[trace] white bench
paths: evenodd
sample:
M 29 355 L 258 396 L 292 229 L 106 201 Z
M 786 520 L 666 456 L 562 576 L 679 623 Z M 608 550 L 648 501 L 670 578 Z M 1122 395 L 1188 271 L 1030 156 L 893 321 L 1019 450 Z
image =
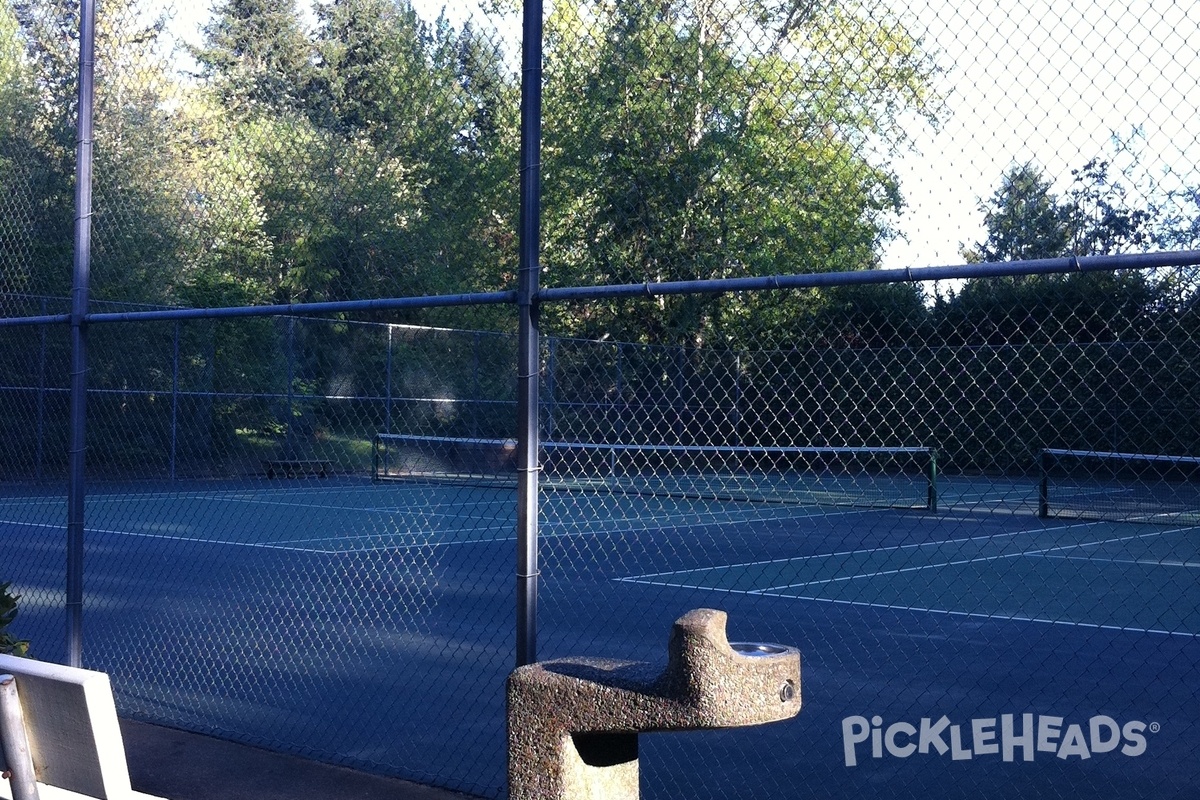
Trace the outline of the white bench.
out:
M 163 800 L 132 790 L 130 782 L 124 747 L 108 675 L 102 673 L 0 654 L 0 675 L 13 675 L 26 738 L 39 800 Z M 9 781 L 0 777 L 0 799 L 13 800 L 14 788 Z M 13 768 L 14 779 L 20 774 L 21 766 L 6 764 L 4 747 L 0 747 L 0 774 Z M 0 741 L 11 741 L 10 729 Z M 0 715 L 1 726 L 10 715 Z

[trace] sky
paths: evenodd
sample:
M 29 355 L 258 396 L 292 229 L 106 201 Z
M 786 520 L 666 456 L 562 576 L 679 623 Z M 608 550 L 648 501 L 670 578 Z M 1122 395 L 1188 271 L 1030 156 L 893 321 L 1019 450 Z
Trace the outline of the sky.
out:
M 1007 169 L 1029 161 L 1043 168 L 1061 193 L 1070 186 L 1070 171 L 1099 156 L 1112 159 L 1115 171 L 1132 170 L 1124 178 L 1127 188 L 1150 192 L 1200 184 L 1200 66 L 1200 3 L 1193 0 L 862 0 L 876 8 L 898 12 L 940 68 L 936 86 L 947 100 L 936 130 L 917 118 L 908 125 L 913 145 L 895 158 L 894 164 L 907 205 L 896 226 L 903 236 L 885 247 L 882 266 L 897 268 L 962 263 L 961 248 L 983 239 L 980 199 L 990 197 Z M 205 0 L 160 0 L 175 11 L 172 29 L 183 38 L 194 42 L 212 4 Z M 1141 159 L 1134 169 L 1129 154 L 1114 156 L 1113 134 L 1135 141 Z M 443 4 L 437 0 L 414 0 L 414 7 L 427 19 L 436 18 Z M 476 6 L 470 0 L 450 5 L 449 19 L 459 25 L 465 15 L 453 11 Z
M 984 238 L 979 200 L 990 196 L 1009 167 L 1031 161 L 1056 178 L 1059 192 L 1070 185 L 1070 172 L 1093 158 L 1113 155 L 1112 134 L 1127 138 L 1140 127 L 1141 166 L 1126 177 L 1128 187 L 1146 190 L 1153 181 L 1161 191 L 1200 183 L 1200 130 L 1195 123 L 1200 117 L 1200 4 L 1192 0 L 1036 0 L 966 3 L 913 0 L 914 28 L 945 71 L 938 81 L 948 94 L 948 112 L 936 131 L 914 123 L 915 150 L 895 163 L 909 207 L 899 223 L 909 240 L 894 242 L 885 252 L 884 267 L 961 264 L 960 246 Z M 1129 155 L 1113 158 L 1115 168 L 1129 169 Z

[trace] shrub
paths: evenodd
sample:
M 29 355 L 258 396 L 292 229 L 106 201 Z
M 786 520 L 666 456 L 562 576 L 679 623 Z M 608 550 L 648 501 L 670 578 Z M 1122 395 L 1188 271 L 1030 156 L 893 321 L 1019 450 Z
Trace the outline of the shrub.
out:
M 17 601 L 20 597 L 9 592 L 11 583 L 0 583 L 0 653 L 24 656 L 28 654 L 29 642 L 24 640 L 19 640 L 7 631 L 8 626 L 13 622 L 17 614 Z

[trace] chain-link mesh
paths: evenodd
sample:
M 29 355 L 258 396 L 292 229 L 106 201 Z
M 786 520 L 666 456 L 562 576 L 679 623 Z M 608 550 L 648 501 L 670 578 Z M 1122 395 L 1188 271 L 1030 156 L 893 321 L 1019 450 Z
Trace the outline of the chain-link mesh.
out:
M 1197 337 L 1195 268 L 1097 271 L 1087 257 L 1200 247 L 1199 12 L 1191 3 L 1060 2 L 1000 5 L 866 0 L 836 3 L 701 0 L 663 4 L 556 2 L 545 7 L 542 285 L 646 284 L 645 298 L 541 303 L 539 654 L 661 659 L 670 622 L 694 606 L 727 609 L 732 638 L 794 643 L 803 649 L 805 709 L 797 721 L 756 730 L 643 737 L 642 787 L 647 796 L 1190 797 L 1197 788 L 1200 585 L 1196 579 Z M 509 3 L 410 4 L 399 0 L 224 0 L 211 8 L 153 0 L 113 0 L 98 9 L 90 312 L 110 315 L 198 306 L 207 317 L 88 322 L 86 664 L 111 672 L 122 713 L 488 796 L 504 795 L 503 679 L 512 666 L 518 342 L 514 310 L 496 305 L 248 316 L 246 306 L 507 291 L 516 284 L 520 7 Z M 22 596 L 14 629 L 39 658 L 61 659 L 68 457 L 78 4 L 57 0 L 0 0 L 0 317 L 0 348 L 0 579 Z M 661 281 L 845 272 L 818 289 L 657 294 Z M 850 286 L 859 270 L 966 263 L 959 279 Z M 970 264 L 1072 258 L 1076 272 L 983 278 Z
M 867 794 L 881 774 L 904 796 L 1006 796 L 1015 780 L 1024 796 L 1187 795 L 1198 779 L 1186 759 L 1195 723 L 1175 705 L 1194 696 L 1197 607 L 1195 501 L 1197 421 L 1193 274 L 1183 271 L 973 280 L 940 301 L 933 285 L 896 288 L 916 305 L 880 305 L 874 291 L 836 290 L 778 329 L 760 328 L 736 349 L 576 343 L 571 360 L 548 358 L 543 430 L 603 443 L 613 436 L 611 419 L 639 423 L 615 437 L 638 452 L 621 487 L 597 481 L 594 451 L 576 447 L 577 459 L 545 478 L 545 645 L 550 652 L 614 652 L 633 646 L 648 659 L 671 620 L 693 605 L 715 605 L 728 611 L 737 637 L 800 642 L 812 680 L 807 709 L 794 727 L 741 736 L 697 735 L 689 741 L 650 738 L 642 758 L 645 784 L 663 795 L 736 796 L 749 784 L 758 793 Z M 896 490 L 906 448 L 936 451 L 936 505 L 871 502 Z M 639 364 L 661 392 L 651 411 L 637 405 L 654 393 L 620 388 Z M 558 472 L 590 477 L 590 494 L 562 489 Z M 924 492 L 924 471 L 913 469 L 909 494 Z M 614 309 L 624 319 L 648 312 L 634 303 Z M 570 404 L 560 389 L 569 384 L 586 403 Z M 783 305 L 799 298 L 777 294 L 754 299 Z M 971 786 L 947 786 L 954 774 L 972 775 Z M 675 391 L 694 378 L 705 384 L 700 392 Z
M 510 493 L 441 481 L 372 482 L 372 441 L 391 430 L 431 437 L 490 435 L 512 427 L 515 336 L 422 326 L 284 318 L 98 325 L 89 340 L 87 664 L 112 674 L 123 713 L 320 758 L 487 794 L 499 790 L 503 760 L 503 698 L 494 691 L 511 665 L 511 550 L 514 511 Z M 61 556 L 66 394 L 29 362 L 7 372 L 14 383 L 3 390 L 23 416 L 5 420 L 11 456 L 4 458 L 6 558 L 22 598 L 20 618 L 39 658 L 61 658 Z M 48 359 L 63 349 L 61 325 L 47 338 L 38 327 L 6 329 L 6 338 L 33 353 L 44 338 Z M 474 771 L 480 759 L 491 772 Z

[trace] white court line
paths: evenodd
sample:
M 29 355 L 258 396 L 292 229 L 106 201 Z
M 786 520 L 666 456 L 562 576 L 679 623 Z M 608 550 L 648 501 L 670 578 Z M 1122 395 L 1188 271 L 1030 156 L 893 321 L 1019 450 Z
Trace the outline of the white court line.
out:
M 335 551 L 289 546 L 285 544 L 226 540 L 199 538 L 192 538 L 176 535 L 101 529 L 87 528 L 87 532 L 105 533 L 124 536 L 172 541 L 201 545 L 212 545 L 246 547 L 250 548 L 331 555 L 341 551 Z
M 933 614 L 956 617 L 1053 625 L 1128 633 L 1142 633 L 1195 639 L 1200 638 L 1200 634 L 1190 632 L 1095 623 L 1090 623 L 1008 614 L 959 611 L 928 607 L 849 600 L 807 595 L 779 593 L 763 594 L 752 591 L 663 582 L 645 581 L 647 585 L 671 588 L 768 597 L 886 610 Z
M 1050 559 L 1076 561 L 1083 561 L 1092 563 L 1151 566 L 1177 567 L 1191 569 L 1200 569 L 1200 562 L 1192 562 L 1173 560 L 1134 559 L 1093 558 L 1064 555 L 1044 555 L 1039 557 Z
M 97 533 L 138 538 L 143 538 L 182 542 L 194 544 L 247 547 L 261 549 L 268 549 L 323 554 L 336 554 L 343 551 L 305 548 L 291 546 L 288 542 L 270 543 L 190 537 L 180 535 L 100 528 L 85 526 L 85 533 Z M 0 520 L 0 525 L 8 525 L 58 530 L 65 528 L 65 524 L 17 522 Z
M 952 566 L 962 566 L 967 564 L 996 562 L 1001 560 L 1034 556 L 1045 557 L 1049 553 L 1063 552 L 1088 547 L 1093 547 L 1116 542 L 1130 541 L 1145 538 L 1152 538 L 1168 534 L 1184 532 L 1193 529 L 1189 527 L 1167 531 L 1147 533 L 1133 536 L 1121 537 L 1022 551 L 1016 553 L 998 554 L 982 557 L 976 557 L 874 572 L 792 584 L 788 584 L 755 591 L 750 593 L 764 593 L 795 588 L 800 588 L 894 575 Z M 977 539 L 970 539 L 962 541 L 989 541 L 991 537 Z
M 36 523 L 20 521 L 0 520 L 0 525 L 7 525 L 19 527 L 27 527 L 53 529 L 64 529 L 66 526 L 66 521 L 59 523 Z
M 254 505 L 275 506 L 282 506 L 298 508 L 315 508 L 335 510 L 392 512 L 410 510 L 415 507 L 428 509 L 443 508 L 491 507 L 504 508 L 513 506 L 511 499 L 480 500 L 469 502 L 440 501 L 418 505 L 412 504 L 389 506 L 345 506 L 316 503 L 298 503 L 261 496 L 247 495 L 212 497 L 208 499 Z
M 347 543 L 391 538 L 399 540 L 406 538 L 450 535 L 485 530 L 499 532 L 516 528 L 514 519 L 500 523 L 490 520 L 488 525 L 452 528 L 426 528 L 359 534 L 351 536 L 321 536 L 266 543 L 184 536 L 173 534 L 86 527 L 88 532 L 172 541 L 323 554 L 336 554 L 356 552 L 372 552 L 517 541 L 515 535 L 441 541 L 407 542 L 368 547 L 315 547 L 320 543 Z M 549 521 L 542 526 L 541 539 L 593 537 L 679 528 L 704 528 L 744 522 L 727 514 L 712 513 L 712 520 L 697 519 L 690 514 L 681 516 L 677 523 L 660 517 L 647 519 L 642 526 L 619 525 L 599 528 L 590 526 L 583 530 L 573 530 L 578 524 L 561 521 Z M 7 525 L 57 530 L 64 528 L 66 523 L 36 523 L 0 520 L 0 525 Z M 765 521 L 794 520 L 796 516 L 767 517 L 747 511 L 750 520 Z M 608 519 L 605 523 L 639 522 L 642 518 L 632 517 L 624 519 Z
M 67 499 L 65 495 L 40 498 L 42 497 L 28 497 L 0 499 L 0 507 L 10 508 L 21 507 L 38 507 L 51 506 L 62 507 L 66 505 Z
M 427 536 L 435 534 L 455 534 L 476 531 L 499 530 L 510 530 L 513 526 L 509 524 L 501 525 L 494 524 L 485 526 L 460 527 L 452 529 L 436 528 L 419 528 L 402 531 L 391 531 L 357 534 L 348 536 L 328 535 L 309 538 L 283 540 L 278 543 L 291 545 L 315 542 L 351 542 L 357 540 L 366 540 L 393 537 Z M 490 541 L 490 539 L 480 539 L 479 541 Z
M 800 556 L 785 557 L 684 570 L 675 570 L 657 573 L 646 573 L 642 575 L 616 579 L 624 581 L 636 581 L 642 577 L 657 577 L 701 571 L 712 571 L 725 569 L 757 566 L 798 561 L 820 560 L 850 556 L 874 554 L 932 547 L 944 547 L 953 543 L 988 542 L 992 540 L 1030 534 L 1039 534 L 1051 531 L 1066 530 L 1083 527 L 1089 527 L 1107 523 L 1092 521 L 1073 524 L 1068 524 L 1034 531 L 1024 530 L 1012 532 L 992 534 L 984 537 L 972 537 L 929 542 L 915 543 L 890 547 L 868 548 Z
M 441 509 L 486 508 L 493 507 L 500 510 L 511 508 L 512 502 L 509 498 L 479 499 L 468 502 L 440 499 L 436 502 L 419 505 L 412 504 L 381 506 L 351 506 L 288 502 L 282 498 L 297 494 L 311 495 L 312 489 L 275 489 L 260 493 L 248 493 L 244 488 L 225 492 L 166 492 L 91 494 L 85 499 L 89 507 L 135 504 L 152 505 L 163 501 L 206 500 L 220 503 L 319 509 L 365 513 L 404 513 L 417 508 L 435 510 Z M 0 499 L 0 507 L 62 507 L 66 501 L 64 496 L 41 498 L 24 498 Z M 370 494 L 370 487 L 351 487 L 347 489 L 328 490 L 340 494 Z M 414 500 L 421 498 L 424 493 L 412 492 Z
M 1028 616 L 947 610 L 936 608 L 840 599 L 789 593 L 788 589 L 895 573 L 903 570 L 881 572 L 763 589 L 733 589 L 659 580 L 646 580 L 650 578 L 797 560 L 821 559 L 854 554 L 874 554 L 888 548 L 770 560 L 625 577 L 614 579 L 618 581 L 680 589 L 696 590 L 764 597 L 775 597 L 858 607 L 944 615 L 948 616 L 1053 625 L 1128 633 L 1141 633 L 1195 639 L 1200 637 L 1198 633 L 1093 623 L 1078 622 Z M 1072 558 L 1045 554 L 1120 541 L 1190 532 L 1196 528 L 1190 526 L 1171 530 L 1062 546 L 993 557 L 910 568 L 914 570 L 928 567 L 1023 556 L 1051 558 Z M 894 550 L 960 541 L 989 541 L 996 538 L 1088 527 L 1109 523 L 1097 521 L 1034 531 L 1020 531 L 983 537 L 902 546 Z M 1181 563 L 1149 562 L 1156 565 L 1177 566 Z M 1181 562 L 1186 566 L 1193 566 L 1188 562 Z
M 714 515 L 720 518 L 709 521 L 697 521 L 693 519 L 685 519 L 676 524 L 664 524 L 661 518 L 649 520 L 646 525 L 639 527 L 591 528 L 584 530 L 547 531 L 544 527 L 540 533 L 540 539 L 566 539 L 667 530 L 678 528 L 699 528 L 721 526 L 739 522 L 726 515 Z M 459 540 L 412 545 L 392 545 L 369 548 L 359 548 L 338 552 L 375 552 L 393 550 L 412 549 L 416 547 L 435 547 L 519 541 L 514 535 L 506 537 L 471 540 Z M 753 515 L 748 521 L 784 521 L 798 519 L 795 515 L 776 517 L 764 517 L 760 515 Z M 840 514 L 878 513 L 887 509 L 865 509 L 856 511 L 836 512 Z M 550 525 L 565 528 L 578 527 L 577 524 L 559 522 Z M 830 515 L 825 514 L 815 514 L 798 518 L 819 518 Z M 635 581 L 630 578 L 618 578 L 617 581 Z
M 230 546 L 236 546 L 330 555 L 357 552 L 373 552 L 518 541 L 516 535 L 470 539 L 399 543 L 368 547 L 315 547 L 319 543 L 337 543 L 389 538 L 401 540 L 407 537 L 455 534 L 481 530 L 501 531 L 515 528 L 514 519 L 498 524 L 493 519 L 488 526 L 459 527 L 452 529 L 434 528 L 362 534 L 351 536 L 324 536 L 267 543 L 192 537 L 170 534 L 86 527 L 87 531 L 116 535 L 172 541 Z M 698 512 L 679 514 L 677 521 L 659 515 L 648 517 L 608 518 L 606 527 L 598 528 L 589 526 L 582 530 L 573 530 L 578 524 L 565 521 L 547 521 L 542 526 L 541 539 L 592 537 L 682 528 L 704 528 L 750 521 L 770 522 L 823 517 L 832 514 L 765 516 L 752 510 L 745 510 L 746 519 L 740 519 L 729 513 L 710 512 L 711 520 L 697 519 Z M 36 523 L 0 520 L 0 524 L 58 530 L 65 528 L 65 523 Z M 837 515 L 871 513 L 879 513 L 881 509 L 866 509 L 854 511 L 837 512 Z M 642 525 L 620 525 L 610 527 L 614 523 L 646 523 Z
M 542 538 L 571 538 L 687 528 L 703 528 L 751 521 L 774 522 L 831 516 L 827 514 L 766 516 L 752 510 L 745 510 L 741 516 L 726 512 L 688 512 L 671 515 L 608 517 L 602 520 L 603 527 L 597 527 L 587 522 L 577 523 L 562 519 L 545 520 L 541 526 L 540 534 Z M 361 540 L 394 536 L 398 537 L 437 534 L 453 534 L 481 530 L 505 530 L 514 527 L 515 518 L 499 522 L 490 519 L 486 525 L 448 529 L 442 528 L 363 534 L 347 537 L 320 537 L 285 540 L 284 543 L 295 544 L 308 542 Z M 432 543 L 436 545 L 444 544 L 483 543 L 497 541 L 516 541 L 516 536 Z M 835 512 L 839 515 L 848 514 L 879 513 L 881 509 L 866 509 L 854 511 Z M 643 523 L 639 525 L 620 524 L 611 528 L 612 523 Z M 443 515 L 457 518 L 462 515 Z M 422 518 L 435 515 L 421 514 Z
M 141 538 L 148 538 L 197 544 L 242 547 L 319 555 L 341 555 L 357 553 L 385 552 L 399 550 L 428 549 L 440 547 L 515 541 L 515 537 L 495 539 L 457 540 L 442 542 L 416 542 L 405 544 L 390 544 L 373 547 L 327 548 L 293 546 L 287 543 L 269 543 L 190 538 L 172 535 L 123 531 L 89 529 L 99 532 Z M 336 538 L 312 539 L 311 542 L 328 542 L 345 541 Z M 395 534 L 385 534 L 380 536 L 389 536 Z
M 852 606 L 970 618 L 1041 624 L 1126 633 L 1149 634 L 1195 639 L 1200 638 L 1200 634 L 1190 632 L 1095 623 L 1080 622 L 1018 615 L 958 611 L 942 609 L 826 598 L 797 595 L 777 594 L 772 596 Z
M 920 542 L 892 547 L 882 547 L 764 560 L 663 572 L 646 572 L 641 575 L 616 578 L 616 581 L 630 583 L 656 583 L 645 579 L 687 574 L 693 572 L 711 572 L 772 564 L 784 564 L 793 561 L 810 561 L 850 557 L 854 555 L 873 555 L 929 547 L 941 547 L 969 542 L 989 542 L 1014 536 L 1046 534 L 1051 531 L 1093 527 L 1110 523 L 1099 521 L 1063 525 L 1036 530 L 1019 530 L 1008 533 L 931 542 Z M 1003 559 L 1029 557 L 1033 555 L 1069 551 L 1083 547 L 1094 547 L 1113 542 L 1129 541 L 1173 534 L 1187 533 L 1193 527 L 1188 527 L 1086 542 L 1080 542 L 1013 553 L 1003 553 L 981 558 L 969 558 L 875 572 L 866 572 L 801 583 L 785 584 L 765 589 L 746 590 L 743 594 L 765 594 L 777 591 L 871 578 L 967 564 L 986 563 Z M 655 585 L 678 585 L 668 583 Z

